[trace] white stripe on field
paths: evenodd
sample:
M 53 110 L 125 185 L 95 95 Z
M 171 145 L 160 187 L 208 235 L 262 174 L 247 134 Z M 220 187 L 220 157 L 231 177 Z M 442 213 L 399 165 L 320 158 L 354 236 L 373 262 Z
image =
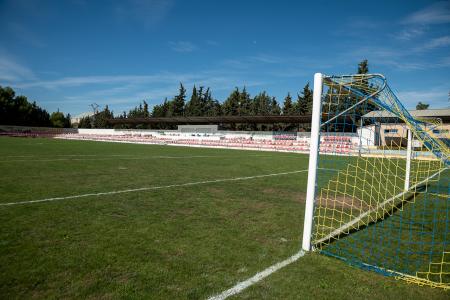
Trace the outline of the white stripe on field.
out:
M 235 181 L 247 180 L 260 178 L 294 174 L 308 171 L 306 170 L 296 170 L 298 171 L 293 171 L 278 173 L 267 174 L 251 176 L 219 179 L 210 180 L 168 185 L 162 186 L 154 186 L 132 189 L 121 190 L 115 191 L 106 192 L 92 193 L 77 195 L 50 198 L 35 200 L 5 203 L 0 203 L 0 206 L 6 206 L 35 203 L 56 201 L 60 200 L 64 200 L 82 198 L 94 196 L 100 196 L 118 194 L 145 191 L 162 189 L 178 187 L 182 187 L 213 183 Z
M 290 257 L 283 261 L 277 263 L 273 265 L 258 273 L 252 277 L 244 281 L 238 283 L 231 288 L 217 295 L 208 298 L 208 300 L 223 300 L 231 296 L 235 295 L 239 293 L 250 286 L 260 281 L 273 273 L 286 266 L 296 261 L 300 258 L 305 255 L 305 251 L 301 250 L 299 252 Z

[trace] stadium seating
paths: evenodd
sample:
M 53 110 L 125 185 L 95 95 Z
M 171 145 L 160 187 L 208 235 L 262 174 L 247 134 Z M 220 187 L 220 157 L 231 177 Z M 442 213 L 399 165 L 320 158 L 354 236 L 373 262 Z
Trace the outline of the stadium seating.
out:
M 231 131 L 214 135 L 181 133 L 170 131 L 138 132 L 140 131 L 107 131 L 104 133 L 100 130 L 86 130 L 79 132 L 76 130 L 50 129 L 42 130 L 33 129 L 31 130 L 22 130 L 0 131 L 0 135 L 23 137 L 42 137 L 66 139 L 135 143 L 174 145 L 243 149 L 275 151 L 304 152 L 309 152 L 309 136 L 305 135 L 298 137 L 294 134 L 285 134 L 281 133 L 273 134 L 269 133 L 254 136 L 244 133 L 237 134 Z M 320 151 L 324 153 L 353 154 L 358 147 L 358 144 L 352 142 L 352 136 L 323 136 Z

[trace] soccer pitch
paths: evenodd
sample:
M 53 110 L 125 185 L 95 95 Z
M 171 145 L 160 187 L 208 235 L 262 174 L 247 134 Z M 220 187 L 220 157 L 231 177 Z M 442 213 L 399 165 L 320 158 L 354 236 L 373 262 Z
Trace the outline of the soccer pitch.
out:
M 204 299 L 216 295 L 253 276 L 257 273 L 299 252 L 302 233 L 308 162 L 308 156 L 301 154 L 195 148 L 49 139 L 26 139 L 1 137 L 0 142 L 0 295 L 4 298 L 138 298 L 165 299 Z M 367 298 L 448 299 L 449 293 L 439 289 L 421 287 L 351 267 L 338 260 L 314 253 L 310 253 L 233 297 L 242 299 L 265 298 Z

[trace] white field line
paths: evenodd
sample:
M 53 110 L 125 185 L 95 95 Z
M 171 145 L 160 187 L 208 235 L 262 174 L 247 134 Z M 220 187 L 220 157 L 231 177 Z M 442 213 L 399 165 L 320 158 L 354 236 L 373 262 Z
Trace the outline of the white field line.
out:
M 23 201 L 15 202 L 4 203 L 0 203 L 0 206 L 7 206 L 45 202 L 74 199 L 89 197 L 94 196 L 101 196 L 136 192 L 154 190 L 165 189 L 179 187 L 183 187 L 222 182 L 226 182 L 248 180 L 260 178 L 279 176 L 299 173 L 303 172 L 307 172 L 307 170 L 296 170 L 298 171 L 293 171 L 277 173 L 259 175 L 243 177 L 227 178 L 193 182 L 178 184 L 174 184 L 162 186 L 154 186 L 131 189 L 122 190 L 106 192 L 92 193 L 60 197 L 56 197 L 36 200 Z
M 406 191 L 404 191 L 388 199 L 379 204 L 375 207 L 359 215 L 358 217 L 336 229 L 332 232 L 326 236 L 314 242 L 315 246 L 323 242 L 331 239 L 339 235 L 343 232 L 359 222 L 365 217 L 381 208 L 385 209 L 385 206 L 393 202 L 398 198 L 412 191 L 417 187 L 425 183 L 429 180 L 435 177 L 447 169 L 443 168 L 429 177 L 419 182 L 412 186 Z
M 256 274 L 252 277 L 244 281 L 238 283 L 231 288 L 217 295 L 208 298 L 208 300 L 223 300 L 231 296 L 235 295 L 239 293 L 250 286 L 260 281 L 273 273 L 286 266 L 296 261 L 300 258 L 305 255 L 305 251 L 301 250 L 285 260 L 282 261 L 275 264 Z
M 185 156 L 129 156 L 128 157 L 112 156 L 108 157 L 90 158 L 69 158 L 35 159 L 20 159 L 4 160 L 0 160 L 0 163 L 19 162 L 37 162 L 70 161 L 93 161 L 116 160 L 137 160 L 160 159 L 181 159 L 204 158 L 243 158 L 240 156 L 227 156 L 207 155 Z M 254 154 L 256 155 L 247 155 L 244 157 L 268 157 L 271 155 L 260 155 Z

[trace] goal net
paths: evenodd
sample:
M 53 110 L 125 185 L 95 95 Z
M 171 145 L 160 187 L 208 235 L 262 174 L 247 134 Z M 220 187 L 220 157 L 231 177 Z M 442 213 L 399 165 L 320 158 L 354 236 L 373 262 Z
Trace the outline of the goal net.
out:
M 385 77 L 379 74 L 365 74 L 338 76 L 315 74 L 314 96 L 307 197 L 303 243 L 303 250 L 314 250 L 340 259 L 352 265 L 421 284 L 450 289 L 450 200 L 448 131 L 443 130 L 440 119 L 413 117 L 404 107 L 387 84 Z

